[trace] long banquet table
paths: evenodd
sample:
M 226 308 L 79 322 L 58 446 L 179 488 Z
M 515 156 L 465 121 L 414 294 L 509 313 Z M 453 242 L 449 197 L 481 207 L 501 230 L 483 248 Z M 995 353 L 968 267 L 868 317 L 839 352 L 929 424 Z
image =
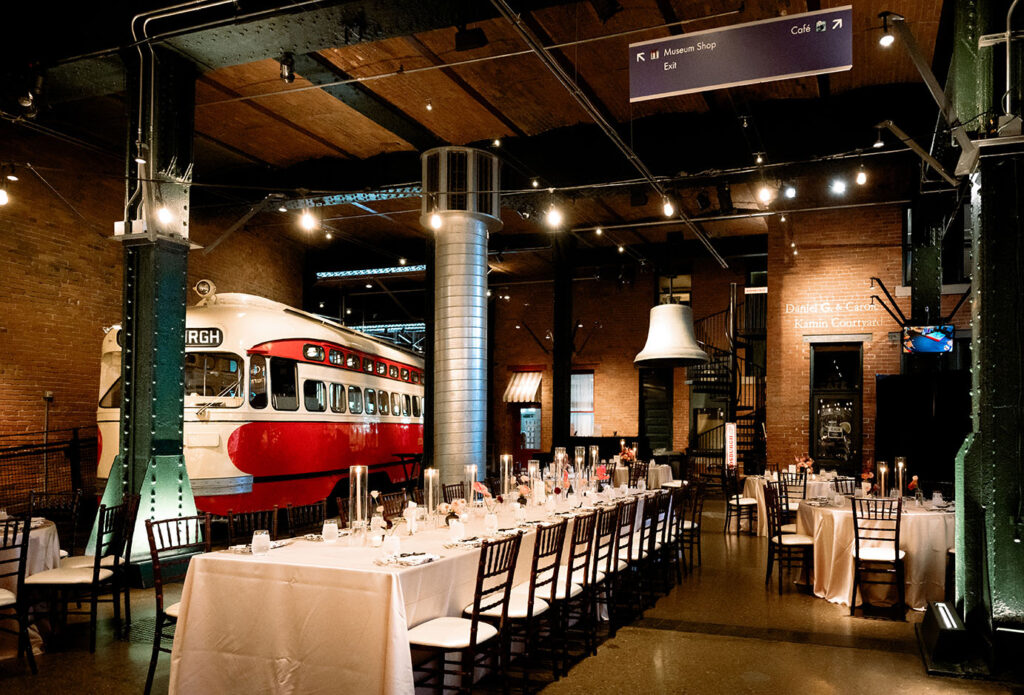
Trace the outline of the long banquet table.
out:
M 378 566 L 373 561 L 382 554 L 379 548 L 354 547 L 344 538 L 333 544 L 298 539 L 261 557 L 221 551 L 193 557 L 183 589 L 171 660 L 170 693 L 326 693 L 347 692 L 396 694 L 413 692 L 413 670 L 406 629 L 438 616 L 460 616 L 464 607 L 472 602 L 480 549 L 447 549 L 448 528 L 437 528 L 401 536 L 401 550 L 434 553 L 442 559 L 416 567 Z M 527 581 L 536 533 L 528 530 L 523 536 L 515 582 Z M 483 519 L 472 519 L 467 525 L 467 536 L 483 535 Z M 530 507 L 527 516 L 532 520 L 545 518 L 549 512 L 541 507 Z M 515 525 L 511 511 L 498 513 L 501 528 Z
M 942 600 L 944 596 L 945 566 L 947 549 L 954 544 L 954 514 L 949 510 L 933 510 L 930 505 L 918 507 L 911 502 L 903 512 L 901 523 L 900 548 L 906 552 L 905 560 L 906 604 L 914 610 L 925 610 L 929 601 Z M 853 514 L 849 502 L 842 506 L 816 507 L 801 501 L 797 515 L 797 532 L 814 538 L 814 594 L 835 603 L 849 605 L 853 583 L 853 555 L 854 541 Z M 871 595 L 872 602 L 883 598 Z
M 53 522 L 39 518 L 32 521 L 32 526 L 30 530 L 26 576 L 58 567 L 60 563 L 60 547 L 57 528 Z M 17 637 L 0 631 L 0 660 L 17 657 Z M 13 592 L 17 592 L 16 577 L 0 578 L 0 587 Z M 42 640 L 35 626 L 31 626 L 29 632 L 33 647 L 37 652 Z M 0 551 L 0 557 L 7 559 L 9 554 L 16 553 L 12 550 Z M 16 622 L 11 619 L 6 626 L 16 630 Z

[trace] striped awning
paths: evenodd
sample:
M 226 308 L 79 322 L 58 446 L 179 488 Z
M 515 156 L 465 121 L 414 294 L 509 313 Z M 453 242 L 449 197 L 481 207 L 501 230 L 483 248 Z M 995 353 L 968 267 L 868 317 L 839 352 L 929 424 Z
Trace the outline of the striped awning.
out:
M 511 403 L 529 403 L 540 402 L 540 389 L 542 372 L 515 372 L 511 376 L 503 398 L 504 402 Z

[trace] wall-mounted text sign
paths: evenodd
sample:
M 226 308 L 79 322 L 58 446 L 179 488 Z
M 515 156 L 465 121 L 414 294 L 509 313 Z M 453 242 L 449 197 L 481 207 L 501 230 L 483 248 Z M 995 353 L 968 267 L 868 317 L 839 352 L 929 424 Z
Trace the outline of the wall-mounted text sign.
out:
M 720 88 L 843 71 L 852 68 L 852 5 L 792 15 L 631 44 L 629 48 L 630 83 L 630 103 Z

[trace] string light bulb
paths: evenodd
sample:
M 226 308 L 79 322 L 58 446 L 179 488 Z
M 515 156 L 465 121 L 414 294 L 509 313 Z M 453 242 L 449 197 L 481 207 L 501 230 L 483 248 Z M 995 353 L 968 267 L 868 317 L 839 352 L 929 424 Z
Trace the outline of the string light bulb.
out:
M 9 202 L 9 195 L 5 187 L 0 183 L 0 206 L 6 206 Z
M 328 241 L 329 240 L 333 239 L 333 235 L 332 232 L 328 231 L 327 231 L 325 235 L 325 237 Z
M 560 210 L 552 203 L 547 212 L 545 218 L 546 222 L 550 227 L 555 228 L 560 227 L 563 221 L 563 216 Z
M 499 138 L 495 138 L 492 142 L 492 146 L 496 148 L 501 147 L 502 142 Z
M 830 191 L 835 195 L 841 195 L 845 194 L 847 186 L 846 182 L 842 179 L 834 179 L 831 183 L 830 187 Z
M 674 215 L 675 211 L 674 205 L 668 196 L 664 196 L 663 199 L 663 212 L 666 217 L 671 217 Z
M 539 187 L 539 183 L 538 179 L 534 178 L 531 181 L 531 185 L 534 189 Z
M 863 164 L 860 166 L 856 175 L 856 183 L 859 185 L 864 185 L 867 181 L 867 175 L 865 170 Z
M 758 152 L 756 156 L 756 162 L 757 164 L 761 164 L 764 162 L 764 158 L 762 153 Z
M 426 107 L 425 107 L 427 111 L 432 111 L 433 109 L 432 101 L 429 98 L 426 103 Z
M 784 197 L 788 199 L 792 199 L 796 197 L 797 192 L 795 186 L 791 185 L 785 186 L 783 191 Z
M 595 235 L 597 236 L 601 236 L 603 233 L 603 231 L 601 227 L 597 227 L 595 230 Z
M 429 222 L 432 229 L 436 231 L 441 229 L 442 223 L 442 219 L 438 212 L 436 210 L 431 214 Z
M 401 266 L 405 266 L 407 263 L 407 259 L 404 257 L 402 257 L 398 259 L 398 261 Z
M 780 222 L 786 222 L 786 218 L 785 214 L 782 214 L 780 217 Z
M 307 231 L 313 231 L 316 227 L 316 219 L 308 210 L 303 212 L 300 218 L 300 226 Z
M 759 190 L 757 195 L 760 202 L 764 204 L 770 203 L 772 198 L 772 193 L 771 189 L 767 185 L 763 185 Z
M 618 252 L 621 254 L 625 252 L 625 248 L 623 245 L 619 245 L 618 248 Z

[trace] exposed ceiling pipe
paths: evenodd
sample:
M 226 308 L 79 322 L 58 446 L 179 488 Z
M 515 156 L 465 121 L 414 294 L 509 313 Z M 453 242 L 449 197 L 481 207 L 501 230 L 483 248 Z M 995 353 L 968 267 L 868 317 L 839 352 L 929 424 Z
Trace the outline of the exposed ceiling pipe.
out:
M 668 192 L 659 180 L 626 142 L 622 138 L 606 117 L 580 89 L 562 68 L 524 22 L 519 15 L 515 13 L 505 0 L 492 0 L 492 3 L 503 17 L 508 21 L 541 61 L 576 101 L 600 127 L 614 144 L 660 196 L 666 197 Z M 722 268 L 728 268 L 727 262 L 716 250 L 707 236 L 681 209 L 676 209 L 676 216 L 692 231 Z

